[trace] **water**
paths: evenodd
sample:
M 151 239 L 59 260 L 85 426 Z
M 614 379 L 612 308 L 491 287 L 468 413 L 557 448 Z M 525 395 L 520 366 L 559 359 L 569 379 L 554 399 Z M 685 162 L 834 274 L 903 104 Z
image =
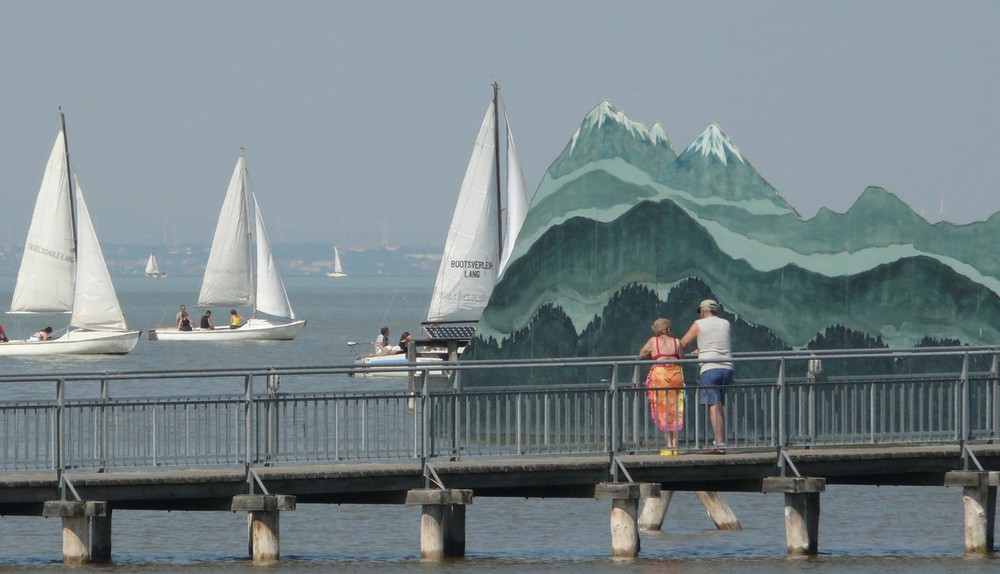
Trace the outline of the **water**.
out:
M 790 559 L 786 556 L 782 496 L 747 493 L 724 494 L 744 529 L 736 532 L 718 532 L 693 493 L 676 493 L 661 533 L 642 533 L 640 559 L 617 560 L 610 558 L 609 501 L 588 500 L 477 498 L 467 512 L 467 558 L 431 564 L 420 561 L 419 507 L 352 505 L 303 505 L 281 516 L 281 562 L 266 568 L 272 572 L 311 574 L 321 572 L 472 572 L 479 573 L 550 572 L 643 574 L 647 573 L 794 572 L 929 573 L 960 569 L 965 572 L 994 571 L 998 565 L 997 558 L 964 556 L 962 491 L 956 488 L 830 486 L 821 499 L 819 557 Z M 433 278 L 376 276 L 335 279 L 318 276 L 286 277 L 287 288 L 296 312 L 310 322 L 294 342 L 195 345 L 148 341 L 144 334 L 134 352 L 123 357 L 6 359 L 0 362 L 0 373 L 322 365 L 348 364 L 353 356 L 347 341 L 357 341 L 365 349 L 384 323 L 396 338 L 404 329 L 416 333 L 429 301 Z M 246 514 L 222 512 L 177 512 L 115 511 L 112 528 L 113 564 L 101 570 L 158 574 L 177 572 L 260 572 L 246 558 Z M 0 516 L 0 572 L 62 572 L 60 522 L 56 519 Z M 116 287 L 131 327 L 143 329 L 170 323 L 181 302 L 193 308 L 201 278 L 172 275 L 164 279 L 116 278 Z M 12 336 L 27 335 L 40 327 L 39 318 L 5 317 L 2 324 Z M 403 379 L 346 379 L 328 383 L 333 387 L 352 388 L 403 385 Z M 0 275 L 0 302 L 9 301 L 14 278 Z M 5 396 L 17 395 L 17 389 L 5 388 Z M 223 317 L 229 309 L 213 310 Z M 57 329 L 65 323 L 51 319 Z

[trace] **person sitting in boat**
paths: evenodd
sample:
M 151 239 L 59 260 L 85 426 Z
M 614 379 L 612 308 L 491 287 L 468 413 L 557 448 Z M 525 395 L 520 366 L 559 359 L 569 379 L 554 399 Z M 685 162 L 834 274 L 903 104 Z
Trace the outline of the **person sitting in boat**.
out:
M 1 324 L 0 327 L 0 343 L 4 343 L 9 341 L 9 340 Z
M 193 321 L 186 310 L 181 312 L 181 317 L 178 323 L 178 331 L 193 331 Z
M 407 348 L 407 344 L 412 340 L 409 332 L 404 331 L 401 336 L 399 341 L 399 345 L 400 351 L 398 352 L 405 352 Z
M 211 316 L 211 310 L 206 310 L 204 315 L 200 318 L 200 328 L 204 330 L 214 330 L 214 323 Z
M 244 319 L 235 309 L 231 309 L 230 315 L 230 329 L 236 329 L 240 327 L 244 324 Z
M 380 329 L 380 333 L 376 340 L 375 345 L 376 346 L 375 353 L 377 355 L 386 355 L 395 354 L 400 352 L 400 346 L 393 346 L 388 344 L 389 338 L 389 328 L 384 326 Z
M 176 315 L 175 320 L 177 328 L 179 329 L 181 325 L 181 320 L 183 315 L 187 313 L 185 304 L 181 304 L 178 312 Z
M 52 328 L 51 326 L 46 326 L 46 327 L 35 333 L 29 337 L 28 341 L 46 341 L 51 338 Z

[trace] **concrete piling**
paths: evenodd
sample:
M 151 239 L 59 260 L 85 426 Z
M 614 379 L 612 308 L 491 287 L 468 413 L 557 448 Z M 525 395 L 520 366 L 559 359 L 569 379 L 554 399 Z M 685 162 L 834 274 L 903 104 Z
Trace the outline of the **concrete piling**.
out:
M 464 557 L 465 547 L 466 506 L 472 504 L 473 497 L 471 489 L 415 489 L 407 492 L 405 505 L 418 505 L 422 506 L 421 521 L 421 557 L 426 560 L 438 560 Z
M 280 560 L 280 511 L 295 511 L 296 497 L 286 495 L 239 495 L 233 497 L 231 510 L 248 512 L 249 521 L 248 538 L 248 551 L 253 563 L 266 563 Z
M 764 493 L 784 493 L 784 507 L 787 551 L 789 555 L 816 555 L 818 551 L 818 533 L 820 509 L 820 493 L 825 491 L 826 482 L 824 478 L 806 477 L 766 477 L 761 488 Z
M 43 517 L 60 517 L 62 522 L 63 563 L 73 565 L 111 562 L 111 511 L 105 501 L 46 501 L 43 506 Z
M 963 490 L 965 549 L 966 554 L 988 554 L 993 552 L 994 542 L 994 529 L 996 510 L 996 496 L 999 472 L 964 471 L 952 471 L 945 474 L 944 486 L 961 486 Z

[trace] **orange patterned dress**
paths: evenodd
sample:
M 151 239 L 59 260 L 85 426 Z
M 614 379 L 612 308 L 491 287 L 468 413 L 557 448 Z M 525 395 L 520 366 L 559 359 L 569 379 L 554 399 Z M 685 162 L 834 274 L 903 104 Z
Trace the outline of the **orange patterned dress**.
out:
M 679 364 L 671 362 L 665 362 L 653 366 L 647 376 L 646 385 L 651 415 L 660 432 L 683 430 L 684 418 L 684 411 L 683 370 Z M 661 353 L 659 347 L 659 337 L 655 337 L 656 351 L 652 357 L 653 361 L 665 358 L 679 359 L 678 349 L 679 344 L 676 338 L 671 339 L 674 345 L 673 354 Z

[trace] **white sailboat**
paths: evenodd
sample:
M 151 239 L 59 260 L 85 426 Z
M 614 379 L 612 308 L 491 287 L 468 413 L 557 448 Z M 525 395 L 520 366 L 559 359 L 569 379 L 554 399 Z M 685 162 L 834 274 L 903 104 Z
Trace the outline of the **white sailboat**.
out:
M 198 307 L 207 308 L 212 307 L 223 308 L 248 306 L 252 308 L 251 318 L 239 328 L 231 329 L 226 324 L 214 329 L 195 329 L 191 331 L 181 331 L 175 326 L 150 330 L 150 340 L 190 341 L 292 340 L 307 322 L 295 317 L 272 252 L 257 199 L 250 186 L 243 149 L 241 151 L 220 214 L 198 301 Z M 251 212 L 255 231 L 251 232 Z M 256 246 L 256 260 L 253 253 L 254 242 Z
M 37 197 L 9 313 L 20 314 L 71 313 L 70 323 L 63 334 L 45 341 L 15 340 L 0 344 L 0 355 L 126 354 L 137 345 L 140 332 L 128 329 L 85 203 L 79 182 L 70 165 L 64 115 L 60 109 L 61 128 L 51 152 Z
M 145 276 L 150 277 L 166 277 L 168 273 L 160 270 L 157 259 L 155 254 L 151 254 L 147 262 L 145 269 Z
M 498 85 L 493 83 L 493 95 L 480 128 L 462 184 L 450 227 L 427 315 L 423 327 L 430 339 L 422 346 L 418 340 L 418 361 L 433 356 L 451 360 L 458 356 L 474 334 L 476 326 L 510 255 L 530 204 L 530 198 L 524 184 L 520 164 L 506 111 L 504 117 L 507 144 L 506 187 L 500 176 L 501 170 Z M 357 359 L 358 364 L 384 364 L 400 358 L 371 355 Z
M 346 277 L 347 275 L 342 268 L 339 252 L 335 245 L 333 248 L 334 259 L 333 260 L 333 269 L 331 272 L 327 272 L 327 277 L 333 277 L 337 278 L 342 277 Z

